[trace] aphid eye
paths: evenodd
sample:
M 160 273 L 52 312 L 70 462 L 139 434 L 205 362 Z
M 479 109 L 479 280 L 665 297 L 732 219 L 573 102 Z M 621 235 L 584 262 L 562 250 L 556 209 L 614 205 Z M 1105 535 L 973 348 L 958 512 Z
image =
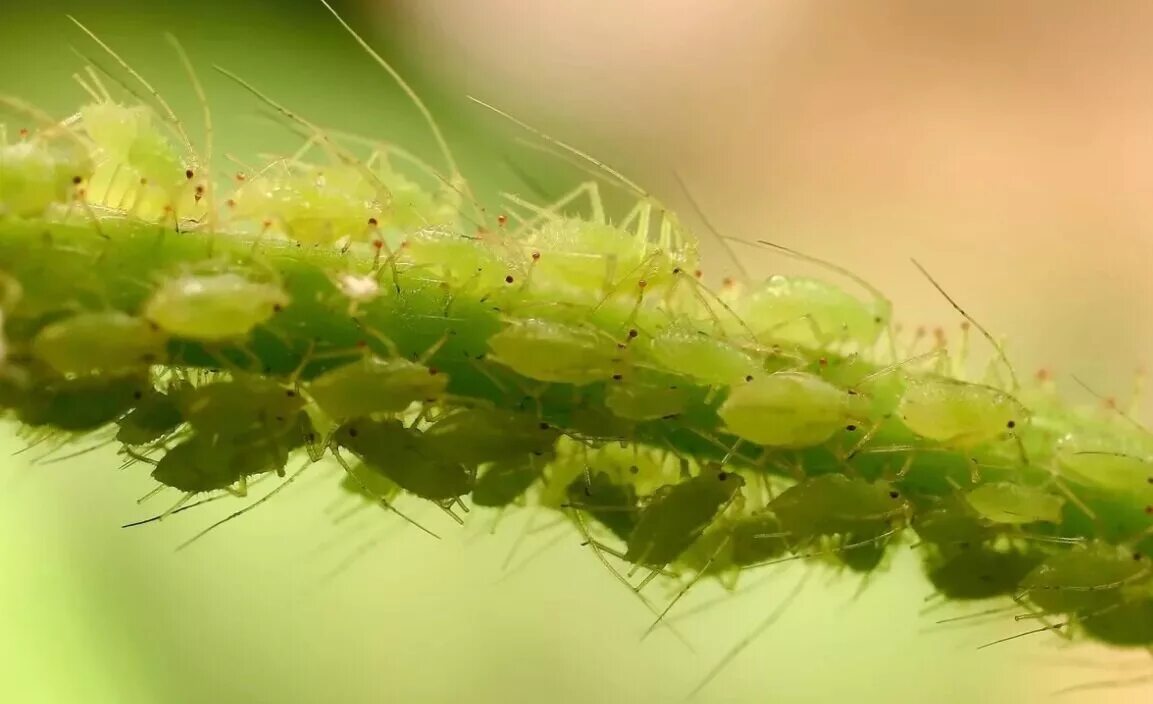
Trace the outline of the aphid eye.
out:
M 1009 420 L 1006 425 L 1007 428 L 1012 429 L 1016 427 L 1016 423 L 1015 420 Z
M 1147 478 L 1147 483 L 1153 485 L 1153 476 L 1151 476 Z
M 623 375 L 619 374 L 613 374 L 611 378 L 615 381 L 620 381 L 623 379 Z
M 635 465 L 631 465 L 628 469 L 629 473 L 634 475 L 639 474 L 640 469 L 639 468 L 639 467 Z
M 351 437 L 357 437 L 359 433 L 358 433 L 357 429 L 353 428 L 349 428 L 347 432 L 350 438 Z
M 875 316 L 874 318 L 874 322 L 878 324 L 880 324 L 883 322 L 883 318 L 880 316 Z
M 82 183 L 83 179 L 83 177 L 78 175 L 72 178 L 72 182 L 74 185 L 78 185 Z
M 296 397 L 296 392 L 292 390 L 286 390 L 286 395 L 288 398 L 292 398 Z
M 371 226 L 377 226 L 378 222 L 377 218 L 371 216 L 368 220 L 368 224 Z M 383 242 L 381 242 L 381 245 L 383 245 Z
M 186 179 L 191 180 L 194 178 L 194 172 L 192 169 L 188 169 L 185 171 L 185 175 Z
M 900 494 L 898 491 L 894 490 L 889 492 L 889 497 L 893 499 L 897 499 L 900 498 Z
M 748 382 L 752 382 L 754 379 L 753 375 L 748 375 L 745 377 L 745 381 Z
M 852 432 L 856 430 L 858 426 L 851 424 L 850 424 L 845 427 L 846 431 Z
M 132 395 L 135 400 L 139 400 L 143 398 L 143 392 L 136 390 L 138 391 L 134 391 Z
M 1140 561 L 1143 559 L 1143 555 L 1141 553 L 1135 552 L 1134 552 L 1131 558 L 1135 561 Z
M 630 329 L 628 332 L 628 337 L 631 339 L 635 339 L 639 334 L 639 332 L 635 329 Z
M 1153 505 L 1146 505 L 1144 508 L 1144 512 L 1148 515 L 1153 515 Z
M 727 472 L 723 471 L 719 472 L 717 476 L 720 481 L 724 481 L 728 479 L 729 475 Z
M 511 285 L 514 281 L 514 277 L 511 275 L 509 275 L 505 277 L 505 282 Z
M 545 422 L 540 422 L 538 427 L 542 430 L 549 430 L 551 427 L 549 423 Z
M 283 310 L 283 306 L 281 304 L 277 303 L 273 304 L 272 308 L 274 312 L 278 313 L 282 311 Z

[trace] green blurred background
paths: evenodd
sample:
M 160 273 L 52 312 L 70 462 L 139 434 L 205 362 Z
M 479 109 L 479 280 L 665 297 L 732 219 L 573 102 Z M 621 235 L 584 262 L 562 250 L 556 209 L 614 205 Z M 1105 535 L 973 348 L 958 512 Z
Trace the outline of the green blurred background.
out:
M 463 533 L 415 503 L 408 506 L 447 537 L 438 543 L 375 511 L 334 526 L 335 477 L 319 467 L 274 501 L 179 554 L 172 547 L 235 507 L 224 501 L 155 525 L 127 530 L 118 525 L 163 509 L 165 497 L 137 506 L 151 484 L 139 466 L 118 472 L 112 455 L 98 451 L 63 463 L 33 466 L 38 449 L 13 455 L 25 442 L 3 428 L 0 449 L 0 701 L 93 704 L 151 702 L 670 702 L 682 700 L 721 655 L 781 601 L 804 572 L 785 568 L 754 590 L 678 624 L 695 653 L 664 631 L 638 641 L 651 617 L 569 533 L 520 570 L 501 567 L 531 516 L 478 514 Z M 674 202 L 683 202 L 669 174 L 678 168 L 729 231 L 772 238 L 836 258 L 884 285 L 909 320 L 949 321 L 948 310 L 903 263 L 908 254 L 924 257 L 996 329 L 1011 333 L 1028 365 L 1056 363 L 1112 390 L 1125 391 L 1129 364 L 1145 347 L 1135 277 L 1105 284 L 1074 264 L 1096 251 L 1127 251 L 1074 218 L 1071 232 L 1056 232 L 1048 219 L 1012 233 L 1036 245 L 1032 270 L 1017 249 L 991 246 L 997 227 L 975 227 L 966 239 L 939 200 L 877 186 L 868 196 L 890 205 L 855 210 L 863 197 L 838 153 L 802 149 L 770 179 L 750 146 L 741 164 L 737 135 L 787 128 L 780 70 L 748 74 L 779 37 L 811 71 L 823 54 L 795 49 L 811 21 L 758 18 L 763 37 L 733 37 L 754 3 L 720 3 L 722 19 L 687 28 L 687 5 L 643 3 L 544 6 L 503 2 L 336 4 L 420 88 L 460 152 L 465 170 L 486 197 L 501 188 L 558 192 L 580 177 L 573 169 L 517 145 L 508 126 L 462 98 L 474 91 L 642 177 Z M 438 159 L 418 115 L 317 3 L 250 0 L 169 3 L 6 0 L 0 10 L 0 92 L 22 96 L 57 115 L 69 114 L 85 97 L 69 76 L 84 64 L 69 47 L 97 57 L 99 52 L 63 15 L 74 13 L 153 81 L 199 133 L 199 107 L 163 31 L 176 33 L 199 68 L 215 111 L 217 151 L 243 157 L 291 150 L 300 140 L 264 116 L 257 102 L 209 68 L 220 63 L 316 122 L 401 143 Z M 876 574 L 863 592 L 857 579 L 818 570 L 788 613 L 696 698 L 702 702 L 1044 702 L 1058 685 L 1118 676 L 1118 659 L 1091 652 L 1065 653 L 1044 637 L 977 652 L 976 645 L 1020 629 L 1005 616 L 984 625 L 933 626 L 955 608 L 922 613 L 927 590 L 913 552 L 901 550 L 889 573 Z M 559 534 L 529 535 L 514 565 Z M 731 269 L 715 246 L 708 247 L 713 279 Z M 759 273 L 791 266 L 762 256 L 745 262 Z M 719 589 L 700 587 L 680 611 L 719 595 Z M 1037 253 L 1053 250 L 1054 236 L 1068 251 L 1057 264 Z M 768 105 L 778 117 L 758 124 L 751 105 Z M 1138 701 L 1141 693 L 1127 689 L 1109 701 Z M 930 229 L 934 213 L 946 225 L 937 239 Z M 986 223 L 1018 223 L 997 210 Z M 996 96 L 976 97 L 977 105 L 996 105 Z M 803 180 L 823 168 L 835 176 Z

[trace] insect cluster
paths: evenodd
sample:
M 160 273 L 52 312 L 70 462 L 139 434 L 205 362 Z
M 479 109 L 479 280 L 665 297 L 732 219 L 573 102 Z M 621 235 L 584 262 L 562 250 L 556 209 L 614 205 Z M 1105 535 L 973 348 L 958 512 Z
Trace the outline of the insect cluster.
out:
M 540 507 L 565 515 L 596 553 L 637 591 L 653 578 L 716 579 L 731 589 L 748 570 L 790 559 L 820 560 L 863 575 L 883 568 L 893 548 L 914 545 L 937 594 L 952 600 L 1010 598 L 1049 629 L 1117 645 L 1153 647 L 1153 436 L 1116 410 L 1071 408 L 1042 379 L 1021 383 L 1001 356 L 985 378 L 966 378 L 962 353 L 941 341 L 927 353 L 896 335 L 888 302 L 872 288 L 865 299 L 823 280 L 779 276 L 716 293 L 701 281 L 694 236 L 658 201 L 610 169 L 603 180 L 631 190 L 637 204 L 620 219 L 608 215 L 593 180 L 552 203 L 510 194 L 498 210 L 477 207 L 449 154 L 446 174 L 391 146 L 374 145 L 369 155 L 264 97 L 308 136 L 303 150 L 217 184 L 177 118 L 135 72 L 150 100 L 117 102 L 94 71 L 82 80 L 94 102 L 60 121 L 14 99 L 4 99 L 10 114 L 33 125 L 0 144 L 0 406 L 35 442 L 116 444 L 127 461 L 177 498 L 164 514 L 189 509 L 189 500 L 248 494 L 250 483 L 276 475 L 285 486 L 317 463 L 339 465 L 342 487 L 392 512 L 403 495 L 431 503 L 459 522 L 473 508 Z

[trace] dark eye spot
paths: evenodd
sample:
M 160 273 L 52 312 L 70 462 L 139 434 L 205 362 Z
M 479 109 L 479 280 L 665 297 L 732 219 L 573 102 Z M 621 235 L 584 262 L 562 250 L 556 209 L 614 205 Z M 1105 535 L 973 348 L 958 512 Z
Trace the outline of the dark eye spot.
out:
M 143 396 L 143 392 L 142 392 L 138 390 L 133 392 L 133 398 L 136 400 L 140 400 Z
M 620 381 L 623 379 L 623 375 L 619 374 L 613 374 L 611 378 L 615 381 Z
M 514 281 L 514 277 L 511 275 L 509 275 L 505 277 L 505 282 L 511 285 Z
M 349 428 L 347 431 L 348 436 L 353 438 L 357 437 L 359 433 L 357 429 L 355 428 Z
M 72 178 L 72 183 L 76 185 L 78 185 L 83 182 L 83 178 L 81 176 L 77 175 Z
M 639 467 L 635 465 L 631 465 L 628 470 L 630 473 L 634 475 L 639 474 Z
M 1135 561 L 1140 561 L 1143 559 L 1143 555 L 1141 553 L 1135 552 L 1134 552 L 1131 558 Z
M 724 481 L 728 479 L 729 475 L 727 472 L 721 471 L 719 471 L 717 476 L 720 481 Z
M 852 432 L 856 430 L 857 426 L 853 424 L 850 424 L 845 427 L 846 431 Z
M 900 494 L 898 491 L 894 490 L 889 492 L 889 497 L 893 499 L 897 499 L 900 498 Z
M 549 423 L 545 422 L 540 422 L 538 427 L 542 430 L 549 430 L 551 427 Z
M 286 390 L 286 395 L 288 398 L 292 398 L 296 397 L 296 392 L 292 390 Z
M 1006 428 L 1012 429 L 1016 427 L 1016 423 L 1015 420 L 1009 420 L 1006 424 Z
M 754 378 L 753 375 L 748 375 L 745 377 L 745 381 L 748 382 L 752 382 Z
M 874 322 L 878 324 L 882 323 L 884 319 L 880 316 L 875 316 L 874 318 Z

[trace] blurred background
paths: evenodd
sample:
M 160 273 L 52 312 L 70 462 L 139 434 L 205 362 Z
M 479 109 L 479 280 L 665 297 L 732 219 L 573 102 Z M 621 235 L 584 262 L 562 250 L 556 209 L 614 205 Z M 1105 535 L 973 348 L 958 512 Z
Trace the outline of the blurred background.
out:
M 1108 3 L 881 0 L 865 3 L 638 0 L 435 2 L 334 2 L 417 87 L 444 125 L 466 171 L 486 197 L 503 188 L 560 194 L 581 178 L 580 172 L 518 143 L 515 128 L 464 98 L 473 93 L 623 169 L 674 206 L 687 205 L 673 174 L 680 173 L 713 223 L 730 236 L 773 240 L 844 264 L 889 293 L 905 325 L 956 325 L 955 315 L 907 261 L 916 256 L 987 327 L 1008 337 L 1020 369 L 1074 373 L 1105 393 L 1126 396 L 1151 344 L 1149 258 L 1153 251 L 1153 44 L 1153 5 L 1135 0 Z M 437 543 L 374 512 L 333 525 L 334 480 L 320 470 L 259 510 L 177 554 L 174 546 L 234 507 L 220 504 L 144 528 L 118 528 L 166 507 L 134 502 L 151 487 L 139 467 L 117 473 L 115 458 L 99 451 L 59 464 L 31 466 L 36 453 L 5 428 L 0 448 L 0 701 L 101 704 L 148 702 L 669 702 L 682 700 L 726 651 L 787 595 L 804 571 L 786 569 L 737 598 L 677 624 L 693 651 L 665 631 L 638 641 L 652 616 L 568 535 L 516 570 L 557 533 L 529 534 L 508 569 L 502 567 L 530 518 L 481 516 L 464 534 L 421 514 L 449 537 Z M 6 0 L 0 8 L 0 89 L 65 116 L 85 99 L 71 77 L 98 49 L 64 17 L 74 13 L 158 86 L 195 132 L 202 127 L 194 94 L 162 32 L 175 32 L 199 69 L 214 110 L 218 154 L 284 153 L 300 141 L 210 66 L 220 63 L 318 123 L 412 146 L 433 161 L 438 158 L 417 112 L 315 1 L 203 0 L 192 2 Z M 787 613 L 696 698 L 703 702 L 1002 702 L 1042 702 L 1062 686 L 1153 673 L 1149 659 L 1076 648 L 1042 636 L 977 652 L 976 645 L 1021 629 L 1006 618 L 945 628 L 933 623 L 958 611 L 917 607 L 929 592 L 913 555 L 906 553 L 868 585 L 819 570 Z M 753 274 L 802 271 L 804 266 L 752 249 L 739 250 Z M 1134 687 L 1083 695 L 1093 701 L 1146 702 L 1153 689 Z M 714 241 L 705 239 L 709 279 L 738 273 Z M 718 593 L 702 587 L 687 601 L 704 602 Z

